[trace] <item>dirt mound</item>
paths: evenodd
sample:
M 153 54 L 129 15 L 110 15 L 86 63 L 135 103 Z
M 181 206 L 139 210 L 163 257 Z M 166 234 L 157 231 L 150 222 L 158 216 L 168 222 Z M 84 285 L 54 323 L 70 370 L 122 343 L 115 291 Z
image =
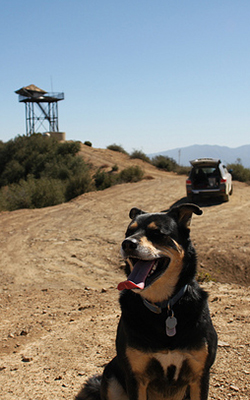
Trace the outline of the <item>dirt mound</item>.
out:
M 162 175 L 162 171 L 159 170 L 150 164 L 139 159 L 132 159 L 127 155 L 120 152 L 107 149 L 96 149 L 83 144 L 81 146 L 81 150 L 79 153 L 84 159 L 86 163 L 90 165 L 94 171 L 99 168 L 110 171 L 115 166 L 117 166 L 119 171 L 128 167 L 138 165 L 142 168 L 144 172 L 146 177 L 157 177 Z
M 87 193 L 68 203 L 44 209 L 0 213 L 1 282 L 0 297 L 1 318 L 0 327 L 0 351 L 2 355 L 0 363 L 0 398 L 5 400 L 22 399 L 73 399 L 83 381 L 90 374 L 102 371 L 103 365 L 114 355 L 114 342 L 119 313 L 117 284 L 123 277 L 119 247 L 129 220 L 128 214 L 131 207 L 136 206 L 150 212 L 166 209 L 172 205 L 185 200 L 185 177 L 161 171 L 142 161 L 131 160 L 126 155 L 108 150 L 98 149 L 82 146 L 82 154 L 87 162 L 96 167 L 112 168 L 115 163 L 121 169 L 138 163 L 154 179 L 112 187 L 102 192 Z M 250 186 L 235 181 L 233 194 L 228 203 L 203 206 L 203 216 L 194 216 L 191 229 L 191 236 L 197 250 L 200 276 L 211 282 L 203 284 L 210 294 L 210 306 L 219 336 L 220 343 L 217 361 L 212 371 L 210 399 L 249 399 L 249 354 L 250 350 L 249 321 L 249 269 L 250 235 L 249 231 L 250 211 Z

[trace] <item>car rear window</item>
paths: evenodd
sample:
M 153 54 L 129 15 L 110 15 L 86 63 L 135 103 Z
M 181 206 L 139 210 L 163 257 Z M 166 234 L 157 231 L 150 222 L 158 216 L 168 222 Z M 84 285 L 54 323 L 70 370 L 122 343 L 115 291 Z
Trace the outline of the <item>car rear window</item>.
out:
M 218 167 L 208 166 L 204 167 L 197 168 L 199 167 L 197 167 L 192 169 L 191 173 L 191 177 L 194 181 L 195 180 L 197 179 L 201 181 L 204 179 L 211 177 L 218 177 L 220 176 L 220 172 Z

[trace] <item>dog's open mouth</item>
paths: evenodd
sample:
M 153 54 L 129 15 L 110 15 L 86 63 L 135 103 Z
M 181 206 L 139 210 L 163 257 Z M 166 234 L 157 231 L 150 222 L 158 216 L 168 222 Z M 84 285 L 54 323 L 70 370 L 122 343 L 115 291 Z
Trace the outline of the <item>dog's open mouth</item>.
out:
M 128 277 L 127 280 L 122 282 L 118 284 L 118 290 L 131 289 L 143 289 L 148 286 L 154 281 L 160 277 L 167 268 L 170 260 L 171 259 L 163 257 L 165 258 L 161 258 L 153 260 L 146 260 L 130 259 L 130 260 L 134 266 L 132 271 Z

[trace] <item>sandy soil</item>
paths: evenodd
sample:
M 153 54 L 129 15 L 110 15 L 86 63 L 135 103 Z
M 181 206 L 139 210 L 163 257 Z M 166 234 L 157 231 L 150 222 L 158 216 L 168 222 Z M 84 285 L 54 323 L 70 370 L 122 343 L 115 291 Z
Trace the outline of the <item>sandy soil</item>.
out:
M 104 365 L 113 357 L 116 329 L 120 313 L 118 299 L 117 283 L 123 278 L 122 265 L 119 250 L 129 218 L 128 214 L 131 207 L 136 206 L 148 211 L 161 211 L 185 198 L 185 177 L 163 172 L 139 161 L 149 179 L 133 184 L 124 184 L 99 192 L 85 194 L 66 204 L 39 210 L 23 210 L 0 214 L 1 283 L 0 288 L 0 398 L 4 400 L 26 399 L 24 400 L 73 399 L 85 379 L 91 374 L 102 371 Z M 250 275 L 249 255 L 250 251 L 250 186 L 234 181 L 234 192 L 228 203 L 203 205 L 203 216 L 193 216 L 191 236 L 198 253 L 199 276 L 209 281 L 202 284 L 210 295 L 210 309 L 219 337 L 218 355 L 211 373 L 210 399 L 224 400 L 233 399 L 250 400 L 250 335 L 249 331 Z M 116 164 L 121 168 L 137 163 L 118 153 L 106 150 L 94 149 L 83 146 L 81 155 L 95 166 L 109 168 Z

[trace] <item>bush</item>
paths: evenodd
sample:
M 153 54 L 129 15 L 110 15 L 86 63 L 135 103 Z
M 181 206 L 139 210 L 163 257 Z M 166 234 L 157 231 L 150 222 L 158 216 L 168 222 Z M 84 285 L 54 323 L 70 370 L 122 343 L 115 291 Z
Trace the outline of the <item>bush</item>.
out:
M 108 146 L 107 145 L 107 149 L 114 151 L 119 152 L 126 154 L 128 154 L 121 145 L 113 144 L 112 144 Z
M 30 136 L 19 136 L 5 144 L 0 141 L 0 197 L 1 209 L 12 210 L 20 208 L 29 208 L 50 206 L 61 203 L 85 192 L 93 189 L 92 180 L 89 169 L 81 157 L 76 155 L 80 149 L 80 142 L 68 142 L 60 143 L 55 139 L 37 134 Z
M 12 160 L 6 162 L 5 167 L 0 178 L 1 180 L 2 185 L 8 185 L 8 183 L 18 183 L 25 175 L 25 170 L 23 166 L 16 160 L 12 159 Z
M 40 179 L 33 179 L 33 183 L 31 177 L 27 182 L 32 190 L 31 194 L 31 198 L 32 202 L 31 208 L 41 208 L 45 207 L 52 206 L 63 203 L 65 200 L 65 188 L 64 184 L 61 180 L 57 179 L 42 178 Z
M 239 163 L 232 164 L 228 164 L 227 167 L 228 170 L 232 170 L 231 175 L 232 173 L 233 180 L 250 183 L 250 169 L 246 168 L 242 166 L 241 162 L 237 162 Z
M 42 176 L 52 176 L 56 178 L 60 175 L 59 169 L 71 169 L 72 162 L 74 163 L 76 156 L 80 149 L 80 142 L 68 142 L 60 143 L 53 138 L 44 137 L 38 133 L 31 136 L 20 136 L 0 146 L 0 187 L 13 183 L 17 183 L 21 179 L 26 179 L 30 174 L 38 180 Z M 70 174 L 68 173 L 66 177 Z
M 176 172 L 178 168 L 178 166 L 177 162 L 173 159 L 166 156 L 159 155 L 159 156 L 154 157 L 152 160 L 152 164 L 156 167 L 160 169 L 162 169 L 166 171 L 171 171 Z
M 84 193 L 95 189 L 100 190 L 107 188 L 113 185 L 125 182 L 137 182 L 143 178 L 144 174 L 143 170 L 138 166 L 132 166 L 123 170 L 118 174 L 118 166 L 115 164 L 110 172 L 105 172 L 100 168 L 95 174 L 92 179 L 89 168 L 81 157 L 76 155 L 80 149 L 80 142 L 69 142 L 61 143 L 50 137 L 44 137 L 38 133 L 31 136 L 20 136 L 6 143 L 0 142 L 0 210 L 14 210 L 22 208 L 38 208 L 56 205 L 69 200 Z M 115 151 L 120 151 L 125 152 L 120 146 L 112 145 L 117 147 Z
M 185 175 L 189 176 L 191 168 L 190 167 L 180 166 L 178 164 L 176 171 L 177 174 L 180 175 Z
M 116 180 L 113 175 L 100 169 L 98 169 L 98 170 L 94 176 L 95 185 L 97 190 L 103 190 L 110 187 L 116 183 Z
M 117 164 L 114 164 L 112 168 L 112 172 L 118 172 L 119 168 Z
M 113 174 L 113 173 L 102 171 L 100 168 L 94 176 L 95 183 L 97 190 L 102 190 L 110 187 L 117 184 L 133 182 L 137 182 L 143 179 L 144 173 L 142 169 L 138 166 L 133 166 L 126 168 L 119 173 Z
M 90 191 L 94 189 L 94 186 L 92 182 L 92 179 L 89 173 L 82 173 L 82 175 L 80 175 L 72 176 L 67 183 L 65 194 L 66 201 L 68 201 L 82 194 Z
M 68 142 L 58 143 L 57 154 L 66 155 L 70 155 L 74 156 L 80 151 L 81 147 L 81 145 L 79 141 L 75 141 L 77 142 Z
M 37 180 L 29 176 L 28 181 L 22 180 L 17 184 L 13 184 L 0 190 L 0 198 L 1 210 L 6 210 L 12 211 L 17 209 L 28 208 L 40 208 L 54 205 L 59 204 L 65 201 L 64 192 L 64 188 L 62 184 L 59 180 L 50 180 L 46 178 Z
M 86 141 L 85 140 L 84 145 L 91 147 L 92 147 L 92 143 L 90 141 Z
M 0 191 L 0 210 L 6 210 L 11 211 L 22 208 L 33 208 L 32 201 L 32 189 L 30 185 L 25 180 L 21 180 L 19 184 L 13 184 L 7 187 L 2 188 Z
M 149 160 L 149 156 L 148 158 L 145 153 L 144 153 L 140 150 L 135 150 L 131 153 L 130 158 L 133 159 L 140 159 L 146 162 L 151 163 L 150 158 Z
M 125 182 L 123 183 L 132 182 L 137 182 L 143 179 L 144 173 L 142 169 L 138 166 L 131 166 L 121 171 L 119 175 L 118 173 L 118 178 L 119 182 Z

